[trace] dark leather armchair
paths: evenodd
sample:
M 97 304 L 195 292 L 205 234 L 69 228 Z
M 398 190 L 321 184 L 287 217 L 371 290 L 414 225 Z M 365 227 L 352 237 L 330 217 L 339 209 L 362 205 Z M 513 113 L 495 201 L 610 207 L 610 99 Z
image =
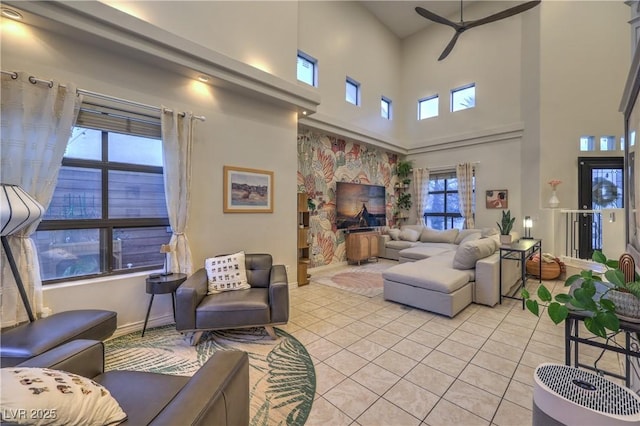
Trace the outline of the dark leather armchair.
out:
M 284 265 L 273 265 L 271 254 L 245 254 L 245 260 L 247 279 L 251 289 L 229 291 L 208 295 L 208 277 L 204 268 L 197 271 L 176 290 L 176 329 L 182 332 L 192 332 L 191 345 L 197 344 L 203 332 L 209 330 L 263 326 L 273 339 L 277 338 L 272 325 L 287 324 L 289 315 L 289 304 L 288 281 Z

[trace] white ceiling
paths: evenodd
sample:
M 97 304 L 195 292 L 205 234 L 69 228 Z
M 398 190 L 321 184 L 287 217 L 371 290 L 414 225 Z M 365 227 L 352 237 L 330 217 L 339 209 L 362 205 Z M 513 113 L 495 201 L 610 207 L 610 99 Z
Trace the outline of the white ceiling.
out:
M 384 25 L 401 39 L 409 36 L 425 28 L 432 23 L 432 22 L 419 15 L 415 11 L 415 7 L 420 6 L 436 14 L 447 18 L 454 22 L 460 22 L 460 0 L 428 0 L 418 1 L 392 0 L 374 1 L 360 1 L 361 4 L 378 18 Z M 491 8 L 498 12 L 523 2 L 524 1 L 488 1 L 487 3 L 492 3 Z M 464 11 L 464 21 L 474 20 L 486 16 L 473 16 L 470 12 L 468 17 L 466 11 L 469 4 L 481 0 L 463 0 Z

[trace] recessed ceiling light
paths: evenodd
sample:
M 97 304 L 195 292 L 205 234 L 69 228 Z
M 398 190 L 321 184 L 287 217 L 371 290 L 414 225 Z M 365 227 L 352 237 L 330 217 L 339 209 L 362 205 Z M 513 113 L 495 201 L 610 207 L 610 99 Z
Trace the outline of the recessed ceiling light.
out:
M 208 76 L 204 75 L 200 75 L 199 77 L 198 75 L 198 80 L 202 82 L 207 82 L 211 79 Z
M 0 14 L 5 17 L 10 19 L 17 20 L 22 20 L 23 16 L 18 12 L 12 9 L 4 7 L 3 6 L 0 10 Z
M 302 113 L 303 115 L 307 115 L 307 111 L 305 110 L 303 110 Z

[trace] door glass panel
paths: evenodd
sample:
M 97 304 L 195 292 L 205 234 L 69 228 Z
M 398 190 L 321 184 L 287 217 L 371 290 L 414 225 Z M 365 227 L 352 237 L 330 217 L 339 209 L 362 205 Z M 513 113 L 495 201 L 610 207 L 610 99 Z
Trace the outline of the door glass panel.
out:
M 592 169 L 592 209 L 613 208 L 623 208 L 622 195 L 623 174 L 621 169 Z

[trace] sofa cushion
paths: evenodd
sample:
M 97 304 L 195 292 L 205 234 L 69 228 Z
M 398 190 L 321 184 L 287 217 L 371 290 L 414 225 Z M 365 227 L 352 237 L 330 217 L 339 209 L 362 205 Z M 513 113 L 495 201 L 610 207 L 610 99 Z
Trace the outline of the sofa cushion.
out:
M 118 403 L 111 395 L 107 389 L 90 379 L 63 371 L 44 368 L 21 367 L 2 368 L 0 374 L 2 386 L 1 404 L 3 412 L 3 420 L 23 424 L 93 424 L 108 425 L 117 424 L 125 420 L 127 416 Z M 16 413 L 15 418 L 8 418 L 7 413 Z M 22 409 L 25 415 L 19 415 Z
M 401 232 L 400 229 L 394 228 L 396 229 L 389 229 L 388 234 L 391 238 L 393 240 L 398 240 Z
M 464 242 L 470 241 L 477 240 L 482 238 L 480 233 L 473 233 L 466 236 L 466 237 L 461 240 L 459 244 L 466 243 Z
M 490 238 L 484 238 L 480 239 L 467 241 L 459 245 L 453 260 L 453 268 L 462 270 L 475 268 L 476 262 L 480 259 L 487 257 L 494 253 L 498 247 L 494 239 Z
M 391 281 L 448 294 L 453 292 L 465 286 L 469 281 L 469 277 L 467 273 L 453 269 L 445 268 L 431 267 L 430 263 L 434 258 L 430 258 L 419 261 L 399 264 L 383 271 L 382 275 L 385 280 Z
M 429 228 L 424 228 L 420 235 L 420 242 L 446 243 L 455 243 L 456 238 L 458 234 L 459 230 L 455 228 L 446 230 L 437 230 Z
M 416 242 L 406 241 L 401 240 L 395 241 L 391 240 L 391 241 L 386 242 L 385 247 L 390 249 L 401 250 L 418 245 L 420 244 Z
M 493 228 L 489 227 L 490 228 L 483 228 L 481 231 L 481 235 L 484 239 L 484 237 L 488 237 L 499 234 L 499 230 L 497 228 Z
M 477 234 L 478 238 L 481 237 L 481 230 L 479 229 L 461 229 L 463 230 L 459 230 L 458 234 L 455 239 L 454 243 L 457 244 L 461 244 L 462 241 L 467 237 L 471 235 Z
M 450 251 L 448 248 L 438 247 L 438 245 L 434 246 L 419 244 L 412 247 L 404 249 L 399 252 L 399 256 L 407 261 L 411 261 L 420 260 L 432 257 Z
M 399 235 L 400 240 L 415 242 L 419 240 L 421 233 L 413 229 L 409 228 L 403 228 Z
M 424 226 L 417 224 L 415 225 L 403 225 L 401 226 L 401 230 L 410 229 L 414 230 L 418 232 L 418 234 L 420 234 L 424 228 Z
M 208 280 L 208 294 L 211 294 L 223 291 L 248 289 L 252 287 L 248 284 L 245 263 L 245 253 L 242 251 L 234 254 L 209 258 L 205 260 L 205 268 L 207 272 Z

